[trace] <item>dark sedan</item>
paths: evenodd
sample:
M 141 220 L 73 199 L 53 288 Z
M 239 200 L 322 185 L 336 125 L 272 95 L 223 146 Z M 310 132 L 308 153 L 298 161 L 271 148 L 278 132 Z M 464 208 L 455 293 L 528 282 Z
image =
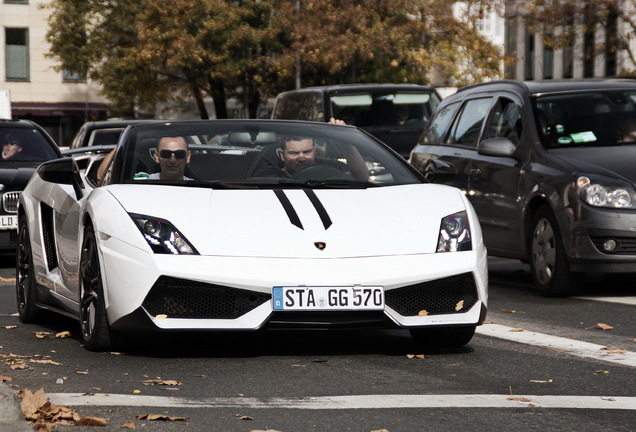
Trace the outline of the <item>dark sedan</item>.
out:
M 611 273 L 636 273 L 636 144 L 636 80 L 521 82 L 507 80 L 468 86 L 443 101 L 411 154 L 410 162 L 431 180 L 461 188 L 475 207 L 483 230 L 484 239 L 490 255 L 518 259 L 529 262 L 535 284 L 547 297 L 574 294 L 586 272 Z
M 42 127 L 30 121 L 24 120 L 0 120 L 0 144 L 1 148 L 0 165 L 0 197 L 1 201 L 0 214 L 0 251 L 15 251 L 17 234 L 17 208 L 19 197 L 35 170 L 42 162 L 60 157 L 60 151 L 54 141 Z

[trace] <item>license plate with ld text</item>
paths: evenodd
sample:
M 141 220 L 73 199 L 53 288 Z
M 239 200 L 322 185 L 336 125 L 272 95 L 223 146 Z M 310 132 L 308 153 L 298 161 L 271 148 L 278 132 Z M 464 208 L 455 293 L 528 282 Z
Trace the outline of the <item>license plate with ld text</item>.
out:
M 312 286 L 275 286 L 272 290 L 272 299 L 273 309 L 278 311 L 287 310 L 384 310 L 384 288 L 380 286 L 367 286 L 357 285 L 355 286 L 338 286 L 334 287 Z

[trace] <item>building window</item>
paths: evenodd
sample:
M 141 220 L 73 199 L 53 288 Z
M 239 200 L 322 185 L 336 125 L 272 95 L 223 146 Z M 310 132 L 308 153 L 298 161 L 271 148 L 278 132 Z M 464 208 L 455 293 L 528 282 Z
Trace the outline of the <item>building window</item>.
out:
M 618 75 L 617 54 L 618 46 L 618 16 L 619 14 L 616 8 L 611 8 L 607 18 L 605 41 L 605 76 L 614 76 Z
M 554 61 L 554 50 L 550 47 L 544 47 L 543 56 L 543 79 L 553 79 Z
M 590 5 L 586 5 L 584 10 L 585 18 L 585 31 L 583 37 L 583 74 L 586 78 L 594 76 L 595 50 L 595 39 L 596 39 L 594 15 L 595 11 Z
M 508 58 L 505 63 L 505 69 L 504 76 L 507 78 L 516 78 L 515 69 L 517 58 L 517 53 L 516 24 L 516 17 L 508 17 L 505 21 L 505 47 L 507 56 Z
M 534 72 L 534 68 L 535 46 L 535 37 L 534 33 L 527 31 L 526 34 L 526 39 L 525 62 L 525 80 L 535 80 Z
M 6 44 L 5 48 L 6 68 L 6 77 L 7 81 L 29 81 L 29 59 L 28 36 L 28 29 L 5 28 L 5 38 Z
M 78 73 L 69 71 L 65 69 L 63 71 L 63 82 L 68 83 L 82 83 L 86 82 L 86 78 L 85 75 Z

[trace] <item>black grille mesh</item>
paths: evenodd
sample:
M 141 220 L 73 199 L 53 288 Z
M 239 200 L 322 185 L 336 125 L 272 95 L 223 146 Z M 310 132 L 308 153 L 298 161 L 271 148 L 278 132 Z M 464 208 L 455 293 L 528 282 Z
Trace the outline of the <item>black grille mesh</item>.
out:
M 251 291 L 216 285 L 162 276 L 156 282 L 146 297 L 142 305 L 151 316 L 164 315 L 170 318 L 236 319 L 271 299 L 271 294 Z
M 41 202 L 42 233 L 43 231 L 43 243 L 45 251 L 48 270 L 51 271 L 57 267 L 58 267 L 58 263 L 55 245 L 55 238 L 53 230 L 53 211 L 51 207 Z
M 478 300 L 476 284 L 472 272 L 458 275 L 387 291 L 385 293 L 385 299 L 386 305 L 391 307 L 402 316 L 418 316 L 423 310 L 428 315 L 463 313 L 469 310 Z

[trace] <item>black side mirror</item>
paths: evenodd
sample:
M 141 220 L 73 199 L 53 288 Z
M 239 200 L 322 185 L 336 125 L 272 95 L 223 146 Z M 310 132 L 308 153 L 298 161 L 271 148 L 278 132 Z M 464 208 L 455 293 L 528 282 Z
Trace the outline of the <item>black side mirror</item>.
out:
M 488 156 L 507 157 L 514 157 L 515 152 L 517 147 L 509 138 L 501 137 L 496 138 L 492 138 L 486 139 L 480 142 L 477 149 L 479 154 Z
M 72 185 L 78 200 L 83 197 L 85 186 L 81 178 L 79 168 L 73 158 L 61 158 L 48 161 L 41 164 L 37 169 L 37 173 L 43 180 L 51 183 Z

